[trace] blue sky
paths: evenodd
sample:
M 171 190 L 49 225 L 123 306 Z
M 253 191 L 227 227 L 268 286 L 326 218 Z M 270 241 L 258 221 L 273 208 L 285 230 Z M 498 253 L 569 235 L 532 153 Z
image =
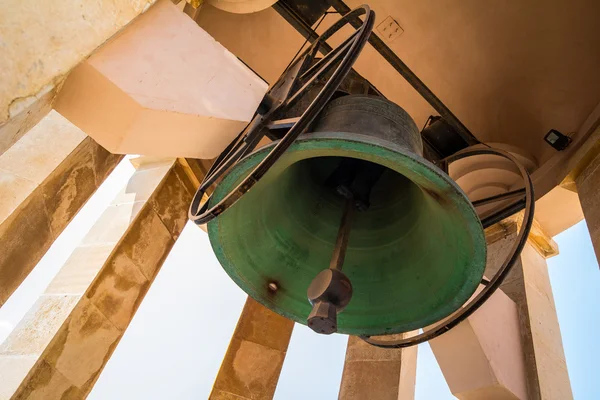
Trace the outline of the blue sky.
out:
M 94 400 L 107 399 L 200 399 L 207 398 L 246 296 L 228 277 L 213 256 L 206 234 L 190 223 L 179 239 L 124 336 L 89 397 Z M 600 274 L 585 223 L 583 222 L 555 237 L 562 254 L 549 260 L 549 268 L 573 391 L 576 400 L 599 399 L 600 395 L 596 364 L 600 356 L 600 347 L 594 337 L 600 328 Z M 322 336 L 314 334 L 307 327 L 296 325 L 275 397 L 279 400 L 312 399 L 336 399 L 340 383 L 347 337 L 342 335 Z M 41 262 L 15 294 L 0 310 L 0 342 L 7 335 L 34 302 L 93 223 L 95 217 L 105 208 L 131 175 L 133 168 L 126 160 L 117 169 L 55 243 Z M 438 400 L 453 399 L 429 347 L 425 344 L 419 347 L 416 395 L 417 400 Z
M 560 254 L 548 261 L 551 281 L 553 289 L 567 363 L 575 400 L 600 399 L 600 384 L 598 372 L 598 360 L 600 360 L 600 345 L 597 339 L 600 328 L 600 272 L 587 227 L 583 221 L 568 230 L 556 236 L 555 241 L 559 244 Z

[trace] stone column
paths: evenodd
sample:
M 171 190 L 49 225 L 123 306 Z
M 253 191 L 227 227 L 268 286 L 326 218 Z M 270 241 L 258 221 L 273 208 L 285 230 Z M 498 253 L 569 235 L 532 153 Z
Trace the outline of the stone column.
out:
M 597 259 L 600 261 L 600 152 L 591 161 L 579 175 L 576 179 L 575 182 L 585 219 L 590 235 Z
M 429 343 L 450 390 L 455 397 L 462 400 L 478 400 L 499 399 L 528 400 L 526 371 L 521 342 L 521 331 L 518 308 L 514 302 L 500 290 L 497 290 L 476 312 L 451 330 L 433 339 Z
M 148 164 L 135 163 L 137 170 L 124 189 L 104 212 L 49 285 L 44 293 L 0 348 L 0 398 L 25 399 L 85 399 L 118 343 L 187 220 L 187 212 L 191 197 L 191 186 L 179 164 L 169 161 Z
M 544 245 L 540 230 L 534 229 L 534 235 L 530 237 L 517 263 L 501 287 L 502 291 L 517 304 L 527 379 L 529 400 L 567 400 L 573 398 L 562 343 L 561 335 L 545 258 L 558 253 L 551 239 L 547 237 Z M 504 234 L 499 231 L 488 237 L 488 266 L 486 276 L 491 277 L 500 265 L 515 240 L 515 227 L 512 222 L 502 227 Z M 549 248 L 555 248 L 554 252 L 548 252 Z
M 339 396 L 339 400 L 360 400 L 367 399 L 390 400 L 410 400 L 414 398 L 416 377 L 417 347 L 415 346 L 403 349 L 383 349 L 372 346 L 357 337 L 349 336 L 348 343 Z M 402 335 L 391 335 L 390 339 L 397 337 Z M 408 335 L 414 335 L 414 331 Z
M 248 297 L 219 371 L 209 398 L 211 400 L 231 400 L 235 399 L 258 400 L 268 400 L 273 398 L 292 332 L 294 322 L 275 313 Z
M 56 112 L 50 112 L 45 118 L 0 157 L 0 306 L 4 303 L 38 262 L 58 236 L 122 158 L 122 156 L 111 154 Z

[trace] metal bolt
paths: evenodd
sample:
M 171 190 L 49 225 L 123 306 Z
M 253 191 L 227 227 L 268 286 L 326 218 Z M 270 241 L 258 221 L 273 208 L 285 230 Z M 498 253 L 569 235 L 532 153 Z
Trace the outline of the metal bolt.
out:
M 278 287 L 276 283 L 274 282 L 270 282 L 268 285 L 269 290 L 273 291 L 271 292 L 276 292 L 278 289 Z
M 336 306 L 326 301 L 318 301 L 313 306 L 311 313 L 307 319 L 308 325 L 311 329 L 317 333 L 328 335 L 337 332 L 337 313 Z

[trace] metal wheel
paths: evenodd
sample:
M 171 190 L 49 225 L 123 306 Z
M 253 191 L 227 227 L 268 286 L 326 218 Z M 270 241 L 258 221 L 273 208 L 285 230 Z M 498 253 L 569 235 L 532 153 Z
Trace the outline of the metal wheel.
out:
M 448 331 L 462 322 L 475 312 L 500 286 L 516 262 L 527 240 L 534 217 L 534 190 L 532 181 L 525 167 L 511 154 L 502 150 L 487 148 L 481 149 L 466 149 L 444 159 L 445 168 L 450 163 L 466 157 L 487 154 L 497 155 L 509 159 L 518 167 L 524 181 L 524 188 L 521 193 L 523 198 L 503 209 L 494 213 L 487 222 L 487 226 L 491 225 L 491 221 L 502 216 L 506 217 L 520 210 L 515 204 L 519 205 L 524 203 L 525 209 L 523 222 L 516 239 L 506 259 L 493 278 L 488 282 L 483 282 L 486 286 L 475 298 L 454 314 L 445 322 L 420 334 L 405 339 L 390 341 L 372 338 L 368 336 L 360 336 L 364 341 L 372 345 L 383 348 L 401 348 L 413 346 L 430 340 Z M 486 228 L 486 219 L 482 218 L 482 225 Z M 502 196 L 497 199 L 506 199 L 506 196 Z M 494 201 L 490 198 L 485 200 L 489 202 Z M 509 197 L 519 196 L 517 194 L 513 194 Z
M 367 41 L 373 28 L 375 13 L 370 10 L 368 6 L 364 5 L 351 11 L 335 23 L 325 32 L 301 55 L 294 60 L 279 79 L 266 94 L 256 114 L 250 123 L 226 149 L 217 158 L 209 170 L 195 195 L 189 210 L 189 218 L 198 225 L 205 224 L 224 212 L 235 203 L 260 180 L 296 139 L 310 124 L 330 99 L 348 73 Z M 243 157 L 252 151 L 264 135 L 264 129 L 274 116 L 293 106 L 319 78 L 330 72 L 335 67 L 333 73 L 322 89 L 295 123 L 259 165 L 234 189 L 224 197 L 221 201 L 209 208 L 209 199 L 202 201 L 207 189 L 232 166 Z M 318 52 L 329 38 L 352 20 L 359 16 L 364 16 L 362 25 L 336 48 L 331 51 L 322 59 L 315 61 Z

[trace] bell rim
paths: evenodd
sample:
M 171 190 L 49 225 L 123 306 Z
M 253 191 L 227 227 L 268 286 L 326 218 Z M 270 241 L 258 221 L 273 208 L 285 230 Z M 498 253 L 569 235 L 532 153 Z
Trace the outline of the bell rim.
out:
M 372 336 L 403 333 L 426 327 L 443 320 L 455 312 L 468 301 L 478 288 L 485 270 L 487 254 L 487 246 L 483 227 L 471 202 L 458 184 L 436 166 L 419 155 L 400 147 L 389 148 L 389 142 L 366 135 L 344 132 L 320 132 L 303 134 L 289 147 L 283 157 L 290 156 L 297 152 L 313 150 L 323 150 L 325 156 L 333 156 L 332 151 L 345 151 L 342 155 L 349 158 L 353 152 L 360 159 L 376 162 L 404 175 L 396 168 L 398 156 L 408 161 L 418 168 L 428 172 L 439 181 L 435 183 L 429 179 L 432 188 L 438 188 L 440 182 L 451 191 L 449 197 L 458 210 L 464 215 L 470 214 L 468 218 L 477 224 L 466 224 L 473 243 L 474 256 L 470 268 L 478 267 L 477 273 L 470 274 L 453 300 L 437 310 L 430 318 L 424 318 L 412 324 L 405 324 L 397 327 L 376 329 L 362 329 L 348 328 L 338 323 L 338 333 L 353 335 L 365 335 Z M 267 308 L 293 321 L 306 325 L 306 320 L 294 313 L 289 312 L 262 295 L 260 290 L 247 282 L 238 274 L 235 265 L 229 261 L 219 240 L 215 240 L 218 236 L 218 218 L 207 224 L 207 229 L 212 248 L 222 267 L 229 276 L 244 292 Z M 273 142 L 256 150 L 239 161 L 227 174 L 216 188 L 210 202 L 218 203 L 245 176 L 264 159 L 277 142 Z M 373 154 L 377 152 L 377 160 L 361 157 L 365 154 Z M 415 176 L 424 177 L 428 175 L 414 173 Z M 380 158 L 388 163 L 378 162 Z M 318 154 L 308 158 L 319 157 Z

